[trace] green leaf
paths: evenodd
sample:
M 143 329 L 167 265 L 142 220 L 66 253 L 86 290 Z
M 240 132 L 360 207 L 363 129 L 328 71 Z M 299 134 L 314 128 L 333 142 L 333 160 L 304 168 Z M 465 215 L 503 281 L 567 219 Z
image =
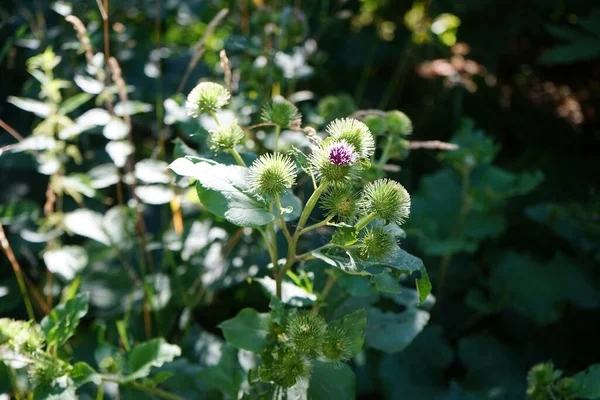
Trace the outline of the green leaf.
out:
M 12 96 L 9 96 L 7 101 L 17 107 L 21 109 L 32 113 L 41 118 L 45 118 L 49 116 L 54 110 L 52 104 L 48 103 L 44 103 L 37 100 L 31 99 Z
M 582 61 L 588 61 L 600 57 L 600 39 L 589 37 L 587 38 L 583 38 L 565 45 L 560 45 L 550 49 L 543 53 L 539 60 L 543 64 L 549 65 L 556 64 L 569 64 Z
M 80 93 L 73 96 L 63 102 L 58 110 L 62 114 L 67 114 L 75 110 L 88 101 L 93 97 L 91 94 L 85 93 Z
M 67 229 L 74 233 L 97 241 L 107 246 L 114 246 L 121 247 L 126 245 L 131 238 L 131 234 L 133 230 L 133 219 L 132 210 L 125 207 L 115 206 L 110 209 L 103 215 L 97 212 L 86 209 L 78 209 L 65 215 L 64 222 Z
M 90 366 L 84 362 L 77 362 L 73 367 L 69 374 L 70 377 L 73 381 L 75 388 L 78 388 L 86 384 L 91 382 L 97 385 L 101 384 L 101 379 L 98 373 Z
M 316 295 L 307 291 L 301 287 L 289 282 L 284 281 L 282 282 L 281 301 L 285 304 L 297 307 L 302 307 L 310 305 L 316 301 Z M 272 296 L 276 296 L 276 281 L 268 276 L 264 276 L 266 277 L 253 279 L 258 282 L 259 282 L 264 289 L 266 291 Z
M 374 284 L 377 290 L 385 292 L 394 293 L 401 293 L 401 288 L 397 277 L 392 274 L 388 269 L 384 269 L 382 272 L 375 275 L 370 279 Z
M 174 358 L 181 355 L 181 350 L 178 346 L 169 344 L 162 338 L 158 338 L 136 345 L 129 355 L 128 360 L 131 373 L 124 378 L 128 381 L 146 377 L 150 374 L 152 367 L 160 367 L 164 364 L 173 361 Z
M 88 255 L 86 250 L 82 246 L 65 246 L 48 250 L 44 253 L 43 258 L 48 270 L 54 274 L 57 274 L 67 281 L 71 281 L 88 263 Z
M 77 399 L 73 382 L 66 374 L 64 376 L 54 379 L 49 382 L 45 382 L 37 386 L 33 394 L 33 399 L 56 400 L 70 400 Z
M 213 214 L 224 218 L 235 225 L 249 227 L 260 227 L 274 220 L 274 215 L 269 212 L 267 204 L 253 196 L 249 191 L 248 180 L 248 168 L 230 165 L 219 164 L 207 159 L 198 159 L 196 164 L 186 158 L 181 158 L 174 161 L 169 167 L 177 174 L 194 178 L 198 181 L 196 187 L 199 198 L 204 207 Z
M 356 399 L 356 380 L 353 370 L 346 364 L 342 364 L 342 366 L 338 367 L 326 362 L 317 361 L 314 366 L 309 382 L 308 395 L 308 400 L 352 400 Z
M 61 346 L 73 335 L 81 319 L 87 314 L 88 308 L 88 292 L 79 294 L 65 303 L 57 306 L 47 316 L 43 318 L 40 325 L 45 335 L 48 345 Z
M 573 378 L 574 378 L 576 384 L 581 386 L 581 388 L 577 393 L 576 397 L 584 399 L 595 400 L 600 399 L 600 364 L 594 364 L 585 370 L 576 374 Z
M 222 329 L 224 337 L 229 344 L 236 348 L 247 350 L 257 353 L 261 352 L 266 348 L 268 331 L 269 318 L 269 314 L 260 314 L 255 310 L 250 308 L 246 308 L 242 310 L 232 319 L 225 321 L 218 325 Z
M 364 309 L 361 309 L 345 316 L 340 319 L 329 322 L 329 326 L 342 328 L 346 333 L 351 345 L 351 356 L 354 357 L 362 350 L 364 342 L 365 331 L 367 324 L 367 315 Z
M 216 389 L 225 394 L 232 399 L 237 399 L 239 390 L 244 377 L 244 372 L 239 363 L 238 358 L 238 351 L 230 346 L 226 345 L 221 347 L 221 358 L 218 364 L 204 369 L 198 374 L 199 378 L 210 388 Z
M 276 295 L 272 295 L 269 307 L 271 310 L 271 318 L 273 322 L 281 326 L 285 325 L 286 314 L 285 309 L 285 305 Z
M 389 353 L 393 353 L 401 351 L 408 346 L 427 324 L 430 317 L 428 312 L 417 309 L 409 309 L 402 313 L 384 312 L 376 308 L 370 308 L 367 312 L 367 324 L 365 340 L 368 345 L 376 349 Z

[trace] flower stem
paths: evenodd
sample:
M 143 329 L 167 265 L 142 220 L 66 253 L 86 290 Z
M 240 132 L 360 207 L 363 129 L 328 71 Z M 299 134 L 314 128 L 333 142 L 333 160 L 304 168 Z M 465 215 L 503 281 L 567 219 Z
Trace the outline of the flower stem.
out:
M 325 226 L 330 222 L 333 217 L 331 215 L 324 220 L 318 223 L 316 223 L 307 227 L 302 229 L 299 233 L 299 235 L 302 235 L 312 230 Z
M 329 185 L 326 183 L 321 183 L 313 193 L 307 202 L 305 207 L 302 212 L 296 230 L 297 235 L 304 227 L 312 211 L 316 205 L 318 201 L 320 196 L 325 189 Z
M 232 155 L 238 164 L 239 165 L 243 167 L 247 167 L 246 163 L 244 161 L 238 152 L 235 148 L 233 148 L 229 149 L 229 151 Z
M 118 377 L 114 377 L 109 375 L 101 375 L 102 380 L 110 382 L 114 382 L 123 385 L 128 386 L 134 389 L 145 392 L 150 393 L 160 398 L 168 400 L 186 400 L 186 399 L 177 395 L 171 394 L 157 387 L 148 386 L 134 381 L 126 382 L 122 382 Z
M 366 226 L 375 218 L 376 214 L 375 212 L 371 212 L 371 213 L 365 216 L 359 220 L 355 226 L 356 231 L 360 231 L 361 230 Z
M 280 125 L 275 125 L 275 137 L 274 148 L 274 152 L 278 152 L 278 145 L 281 129 Z

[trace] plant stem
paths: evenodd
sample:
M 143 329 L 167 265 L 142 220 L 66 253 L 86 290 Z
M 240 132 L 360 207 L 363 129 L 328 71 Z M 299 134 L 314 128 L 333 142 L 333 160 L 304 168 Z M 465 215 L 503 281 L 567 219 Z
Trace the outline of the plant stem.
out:
M 392 146 L 392 136 L 388 135 L 386 139 L 386 143 L 385 143 L 383 151 L 379 160 L 377 163 L 377 168 L 382 169 L 389 159 Z
M 318 223 L 316 223 L 307 227 L 302 229 L 299 233 L 299 235 L 302 235 L 312 230 L 316 229 L 320 227 L 325 226 L 330 222 L 333 217 L 334 216 L 328 216 L 326 219 Z
M 274 148 L 274 152 L 278 152 L 278 145 L 281 129 L 280 125 L 276 125 L 275 128 L 275 137 Z
M 375 212 L 371 212 L 371 213 L 363 217 L 359 220 L 355 226 L 356 231 L 360 231 L 361 230 L 366 226 L 375 218 L 376 214 Z
M 33 309 L 31 300 L 29 296 L 21 269 L 9 243 L 4 229 L 1 223 L 0 226 L 0 244 L 9 260 L 14 272 L 17 279 L 18 285 L 23 297 L 29 319 L 35 320 L 35 315 Z
M 324 300 L 329 294 L 331 290 L 335 284 L 337 280 L 337 278 L 331 275 L 330 276 L 325 285 L 318 298 L 318 301 L 313 304 L 312 312 L 317 312 L 319 307 L 319 302 L 323 302 Z
M 147 386 L 134 381 L 126 382 L 122 382 L 119 378 L 108 375 L 101 375 L 101 379 L 105 381 L 117 383 L 121 385 L 129 386 L 137 390 L 146 392 L 154 395 L 160 398 L 171 400 L 186 400 L 186 399 L 177 395 L 171 394 L 157 387 Z
M 243 167 L 247 167 L 246 163 L 244 161 L 238 152 L 235 148 L 233 148 L 229 149 L 229 151 L 232 155 L 238 164 L 239 165 Z
M 275 198 L 275 202 L 277 207 L 279 216 L 276 220 L 276 221 L 278 225 L 282 231 L 288 242 L 291 242 L 292 238 L 290 234 L 284 219 L 283 218 L 281 200 L 280 202 L 280 197 L 277 195 Z
M 296 227 L 296 232 L 295 236 L 302 230 L 308 219 L 312 211 L 316 205 L 322 192 L 325 190 L 328 185 L 327 183 L 321 183 L 321 185 L 317 187 L 307 202 L 305 207 L 301 213 L 297 228 Z

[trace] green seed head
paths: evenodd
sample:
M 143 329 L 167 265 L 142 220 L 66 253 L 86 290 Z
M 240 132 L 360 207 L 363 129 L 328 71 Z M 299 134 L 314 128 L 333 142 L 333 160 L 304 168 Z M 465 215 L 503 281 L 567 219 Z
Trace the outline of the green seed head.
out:
M 311 362 L 301 355 L 291 350 L 284 350 L 274 362 L 273 369 L 273 373 L 272 377 L 274 382 L 279 385 L 285 387 L 290 387 L 295 385 L 299 380 L 309 378 L 311 370 Z
M 212 82 L 202 82 L 195 87 L 188 95 L 186 103 L 186 109 L 189 115 L 193 117 L 197 117 L 201 114 L 206 113 L 211 113 L 227 104 L 230 98 L 230 93 L 226 88 L 219 84 Z
M 410 135 L 413 131 L 413 127 L 412 122 L 408 116 L 402 112 L 397 110 L 387 112 L 385 120 L 386 131 L 393 135 L 402 136 Z
M 410 213 L 411 202 L 409 194 L 401 184 L 395 181 L 387 179 L 380 179 L 368 184 L 364 187 L 361 201 L 362 212 L 366 214 L 374 212 L 377 219 L 383 220 L 388 223 L 394 223 L 399 226 L 402 225 Z
M 326 211 L 327 215 L 333 217 L 339 222 L 350 224 L 354 223 L 357 214 L 358 206 L 357 197 L 349 187 L 334 186 L 325 193 L 321 200 L 321 207 Z
M 362 121 L 367 125 L 374 136 L 380 135 L 384 134 L 386 127 L 386 122 L 384 118 L 378 115 L 367 115 Z
M 291 319 L 286 329 L 286 333 L 288 337 L 293 350 L 310 358 L 315 358 L 320 353 L 324 338 L 327 326 L 324 320 L 320 315 L 310 312 L 299 312 L 296 316 Z
M 358 258 L 362 260 L 380 260 L 390 253 L 396 243 L 396 239 L 392 232 L 381 227 L 374 227 L 372 228 L 366 228 L 359 239 L 359 248 L 357 254 Z
M 368 127 L 363 122 L 350 118 L 343 118 L 332 121 L 327 127 L 327 131 L 332 139 L 336 141 L 345 141 L 353 146 L 360 158 L 368 160 L 373 154 L 375 147 L 373 136 Z
M 261 156 L 251 164 L 248 180 L 251 191 L 260 197 L 274 197 L 282 194 L 294 185 L 296 177 L 296 168 L 294 162 L 290 157 L 277 153 L 269 153 Z
M 352 356 L 351 351 L 351 343 L 348 336 L 344 330 L 338 327 L 328 327 L 325 336 L 325 338 L 322 350 L 324 357 L 330 361 L 336 363 L 340 363 L 347 360 Z
M 289 128 L 294 121 L 301 119 L 301 115 L 294 104 L 284 99 L 280 98 L 274 100 L 263 107 L 261 115 L 261 119 L 265 122 L 273 123 L 280 126 L 283 129 Z
M 246 137 L 244 131 L 239 126 L 235 120 L 228 125 L 224 126 L 220 126 L 216 129 L 209 132 L 208 143 L 209 148 L 214 152 L 225 151 L 233 148 L 237 145 L 242 143 Z

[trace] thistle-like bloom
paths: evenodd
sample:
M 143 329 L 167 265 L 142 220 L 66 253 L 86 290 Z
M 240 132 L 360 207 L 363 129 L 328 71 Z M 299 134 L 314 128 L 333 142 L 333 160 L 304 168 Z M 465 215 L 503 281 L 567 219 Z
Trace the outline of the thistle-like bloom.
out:
M 410 196 L 406 189 L 399 183 L 395 181 L 387 179 L 380 179 L 368 184 L 364 187 L 361 201 L 361 207 L 364 214 L 374 213 L 377 219 L 383 220 L 387 223 L 394 223 L 399 226 L 403 224 L 405 220 L 409 216 L 410 212 L 411 201 Z
M 364 260 L 380 260 L 389 254 L 396 243 L 396 239 L 393 233 L 380 226 L 377 226 L 372 228 L 366 228 L 359 239 L 359 248 L 357 254 L 358 258 Z
M 351 349 L 351 342 L 346 332 L 342 328 L 329 326 L 326 331 L 325 338 L 322 350 L 324 356 L 329 362 L 340 363 L 347 360 L 352 356 Z
M 251 191 L 260 197 L 274 197 L 283 193 L 294 185 L 297 171 L 293 160 L 288 156 L 277 153 L 268 153 L 261 156 L 251 165 L 249 173 L 249 185 Z
M 230 98 L 230 93 L 226 88 L 219 84 L 212 82 L 202 82 L 195 87 L 189 94 L 185 105 L 188 114 L 194 118 L 199 116 L 200 114 L 213 112 L 227 104 Z
M 359 157 L 368 160 L 373 154 L 375 147 L 373 136 L 366 124 L 357 120 L 349 118 L 342 119 L 336 119 L 329 124 L 326 129 L 332 139 L 336 141 L 345 141 L 353 146 Z
M 220 126 L 216 129 L 209 131 L 208 144 L 210 149 L 215 152 L 228 150 L 233 148 L 237 145 L 242 143 L 246 137 L 244 131 L 238 126 L 237 121 L 233 121 L 228 125 L 224 126 Z
M 321 351 L 327 326 L 323 318 L 319 315 L 308 311 L 304 312 L 299 312 L 289 323 L 286 329 L 286 333 L 288 337 L 292 348 L 297 352 L 311 358 L 315 358 Z
M 320 148 L 314 150 L 310 157 L 310 161 L 313 167 L 315 174 L 322 180 L 331 183 L 340 184 L 346 184 L 357 178 L 360 167 L 357 163 L 359 156 L 353 145 L 344 140 L 337 141 L 328 139 L 321 144 Z
M 408 116 L 402 112 L 397 110 L 387 112 L 385 120 L 386 131 L 394 135 L 403 136 L 409 135 L 413 132 L 413 127 L 412 122 Z
M 296 384 L 300 380 L 308 378 L 310 375 L 312 366 L 309 360 L 297 353 L 291 350 L 286 350 L 274 361 L 273 374 L 273 379 L 276 384 L 285 387 L 290 387 Z
M 339 222 L 351 224 L 355 221 L 358 209 L 358 204 L 357 197 L 349 187 L 335 186 L 327 190 L 321 200 L 321 206 L 326 212 L 329 217 L 333 217 Z
M 279 99 L 275 99 L 271 102 L 266 104 L 263 108 L 261 114 L 261 118 L 263 122 L 273 123 L 280 126 L 283 129 L 289 128 L 294 122 L 301 119 L 301 115 L 295 105 L 287 100 L 280 98 Z

